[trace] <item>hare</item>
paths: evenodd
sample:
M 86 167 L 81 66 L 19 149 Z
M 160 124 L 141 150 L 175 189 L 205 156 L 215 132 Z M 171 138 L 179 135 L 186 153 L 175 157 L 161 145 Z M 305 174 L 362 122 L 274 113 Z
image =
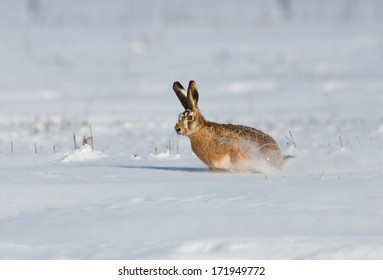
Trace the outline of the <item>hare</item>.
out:
M 187 92 L 178 81 L 173 84 L 173 89 L 185 110 L 179 117 L 178 121 L 174 128 L 177 133 L 189 137 L 192 149 L 199 159 L 203 162 L 213 171 L 247 171 L 261 173 L 270 170 L 269 167 L 276 168 L 281 168 L 284 162 L 284 158 L 276 142 L 272 137 L 257 129 L 241 125 L 227 124 L 220 124 L 213 122 L 207 121 L 200 112 L 198 106 L 199 95 L 196 83 L 194 81 L 190 81 Z

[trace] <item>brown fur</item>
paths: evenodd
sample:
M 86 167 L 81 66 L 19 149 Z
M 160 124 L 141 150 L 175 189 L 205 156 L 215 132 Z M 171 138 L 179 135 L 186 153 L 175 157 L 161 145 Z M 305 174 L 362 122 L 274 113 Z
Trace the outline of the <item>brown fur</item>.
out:
M 211 169 L 215 171 L 224 170 L 239 170 L 243 169 L 241 163 L 248 161 L 264 161 L 273 167 L 280 168 L 283 163 L 283 157 L 277 144 L 273 138 L 259 130 L 247 126 L 228 124 L 219 124 L 214 122 L 206 121 L 198 109 L 198 91 L 195 83 L 191 80 L 187 93 L 178 82 L 174 83 L 173 88 L 181 102 L 186 110 L 180 117 L 175 127 L 177 133 L 188 136 L 191 142 L 191 146 L 194 153 Z

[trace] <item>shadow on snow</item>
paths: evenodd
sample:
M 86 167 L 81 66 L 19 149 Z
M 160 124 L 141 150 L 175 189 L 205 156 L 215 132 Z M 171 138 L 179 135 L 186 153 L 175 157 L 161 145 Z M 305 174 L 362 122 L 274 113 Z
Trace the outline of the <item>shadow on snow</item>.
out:
M 209 172 L 211 171 L 207 168 L 203 168 L 187 167 L 172 167 L 152 166 L 130 166 L 120 165 L 119 167 L 123 168 L 132 169 L 154 170 L 167 171 L 174 171 L 187 172 L 191 172 L 195 173 L 196 172 L 200 173 L 201 172 Z

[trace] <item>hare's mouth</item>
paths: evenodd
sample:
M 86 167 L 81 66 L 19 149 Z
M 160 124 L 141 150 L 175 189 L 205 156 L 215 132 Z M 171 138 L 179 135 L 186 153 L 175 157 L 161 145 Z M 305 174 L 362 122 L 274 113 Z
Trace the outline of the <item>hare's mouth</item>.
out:
M 177 134 L 180 134 L 178 135 L 182 134 L 181 129 L 180 127 L 176 125 L 174 128 Z

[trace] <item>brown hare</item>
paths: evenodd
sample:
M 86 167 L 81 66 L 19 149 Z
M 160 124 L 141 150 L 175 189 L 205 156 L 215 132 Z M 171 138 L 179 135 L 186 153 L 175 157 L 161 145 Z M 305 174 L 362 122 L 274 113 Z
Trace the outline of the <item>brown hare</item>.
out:
M 270 136 L 259 130 L 249 127 L 241 125 L 223 124 L 207 121 L 200 112 L 198 106 L 199 95 L 195 81 L 190 81 L 187 92 L 178 81 L 173 84 L 173 89 L 185 109 L 180 115 L 177 123 L 174 128 L 178 134 L 184 135 L 189 137 L 193 151 L 198 157 L 202 161 L 213 171 L 246 171 L 263 173 L 276 168 L 281 168 L 284 162 L 284 158 L 275 140 Z

